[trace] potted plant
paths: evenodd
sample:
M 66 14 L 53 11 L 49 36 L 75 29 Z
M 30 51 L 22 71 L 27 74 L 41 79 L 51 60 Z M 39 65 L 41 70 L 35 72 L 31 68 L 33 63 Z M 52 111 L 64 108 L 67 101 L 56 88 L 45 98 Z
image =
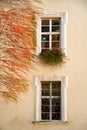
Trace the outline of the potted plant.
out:
M 50 49 L 44 50 L 42 50 L 40 54 L 40 58 L 43 63 L 51 65 L 59 64 L 63 62 L 64 55 L 59 47 L 58 49 L 52 48 L 54 49 L 48 50 Z

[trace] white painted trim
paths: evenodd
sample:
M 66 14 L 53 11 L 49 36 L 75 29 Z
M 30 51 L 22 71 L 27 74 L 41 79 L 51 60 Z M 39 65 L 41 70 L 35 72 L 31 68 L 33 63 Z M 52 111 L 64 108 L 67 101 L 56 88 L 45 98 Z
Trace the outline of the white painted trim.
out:
M 61 86 L 62 90 L 61 93 L 62 99 L 61 97 L 62 102 L 61 100 L 61 106 L 62 108 L 61 107 L 62 117 L 62 121 L 67 121 L 67 104 L 66 106 L 67 102 L 67 96 L 66 91 L 67 83 L 66 85 L 67 81 L 67 76 L 64 76 L 62 82 L 62 88 Z

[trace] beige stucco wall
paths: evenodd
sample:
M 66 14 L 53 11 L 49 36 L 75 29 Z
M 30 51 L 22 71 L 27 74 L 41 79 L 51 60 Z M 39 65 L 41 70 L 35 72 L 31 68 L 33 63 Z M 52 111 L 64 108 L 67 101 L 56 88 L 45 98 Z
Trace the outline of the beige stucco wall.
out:
M 87 0 L 43 0 L 43 8 L 45 13 L 53 13 L 63 11 L 67 11 L 68 13 L 67 35 L 67 62 L 61 66 L 52 66 L 54 67 L 45 66 L 38 61 L 38 59 L 36 59 L 36 63 L 35 64 L 33 69 L 32 67 L 32 72 L 27 73 L 27 75 L 28 79 L 32 81 L 32 82 L 27 93 L 20 96 L 20 101 L 16 104 L 12 102 L 8 104 L 4 102 L 2 98 L 0 100 L 0 130 L 45 130 L 43 129 L 50 130 L 87 130 L 87 80 L 87 76 L 86 78 L 87 72 L 87 22 Z M 33 76 L 37 76 L 38 75 L 45 75 L 49 76 L 56 75 L 62 76 L 63 75 L 67 75 L 68 77 L 67 98 L 67 113 L 68 123 L 46 123 L 38 124 L 40 123 L 33 124 L 32 121 L 34 121 L 34 110 L 35 106 L 34 101 L 35 103 L 34 96 L 34 89 L 35 91 L 33 80 Z

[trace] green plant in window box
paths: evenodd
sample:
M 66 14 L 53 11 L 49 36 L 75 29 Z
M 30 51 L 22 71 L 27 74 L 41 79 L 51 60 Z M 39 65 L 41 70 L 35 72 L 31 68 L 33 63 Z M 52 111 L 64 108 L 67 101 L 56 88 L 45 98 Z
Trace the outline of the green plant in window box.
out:
M 40 58 L 43 63 L 51 65 L 59 64 L 63 62 L 64 55 L 61 50 L 60 48 L 56 49 L 52 48 L 54 49 L 48 50 L 50 49 L 45 50 L 47 49 L 44 50 L 44 48 L 40 54 Z

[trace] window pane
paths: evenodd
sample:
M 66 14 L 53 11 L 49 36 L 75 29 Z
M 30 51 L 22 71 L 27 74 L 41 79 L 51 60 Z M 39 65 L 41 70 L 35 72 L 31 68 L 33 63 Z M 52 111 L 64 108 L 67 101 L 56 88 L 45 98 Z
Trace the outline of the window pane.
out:
M 42 82 L 42 89 L 50 89 L 50 82 Z
M 60 98 L 53 98 L 52 101 L 52 106 L 55 105 L 56 106 L 57 105 L 61 105 L 61 101 Z
M 42 32 L 49 32 L 49 26 L 42 26 L 41 31 Z
M 47 19 L 42 19 L 42 25 L 49 25 L 49 20 Z
M 52 90 L 52 96 L 61 96 L 61 94 L 60 90 Z
M 41 110 L 42 108 L 42 112 L 50 112 L 50 106 L 42 106 Z
M 52 37 L 52 41 L 60 41 L 60 34 L 53 34 Z
M 52 26 L 52 32 L 60 32 L 60 26 Z
M 59 19 L 53 19 L 52 21 L 52 25 L 60 25 L 61 18 L 57 18 Z
M 50 95 L 50 91 L 48 90 L 42 90 L 42 96 L 49 96 Z
M 60 106 L 52 106 L 52 112 L 60 112 L 61 110 Z
M 41 45 L 42 45 L 41 48 L 43 49 L 46 48 L 44 49 L 49 48 L 49 42 L 42 42 Z
M 43 100 L 42 98 L 42 103 L 40 104 L 45 105 L 50 105 L 50 99 L 44 98 Z
M 60 46 L 60 42 L 52 42 L 52 48 L 59 48 Z
M 45 41 L 43 42 L 48 41 L 49 41 L 49 35 L 42 35 L 41 37 L 41 41 Z
M 57 81 L 59 82 L 52 82 L 52 89 L 61 89 L 61 81 Z
M 41 119 L 44 120 L 49 120 L 50 118 L 50 113 L 42 113 L 41 115 Z
M 61 114 L 59 113 L 52 113 L 52 120 L 61 120 Z

